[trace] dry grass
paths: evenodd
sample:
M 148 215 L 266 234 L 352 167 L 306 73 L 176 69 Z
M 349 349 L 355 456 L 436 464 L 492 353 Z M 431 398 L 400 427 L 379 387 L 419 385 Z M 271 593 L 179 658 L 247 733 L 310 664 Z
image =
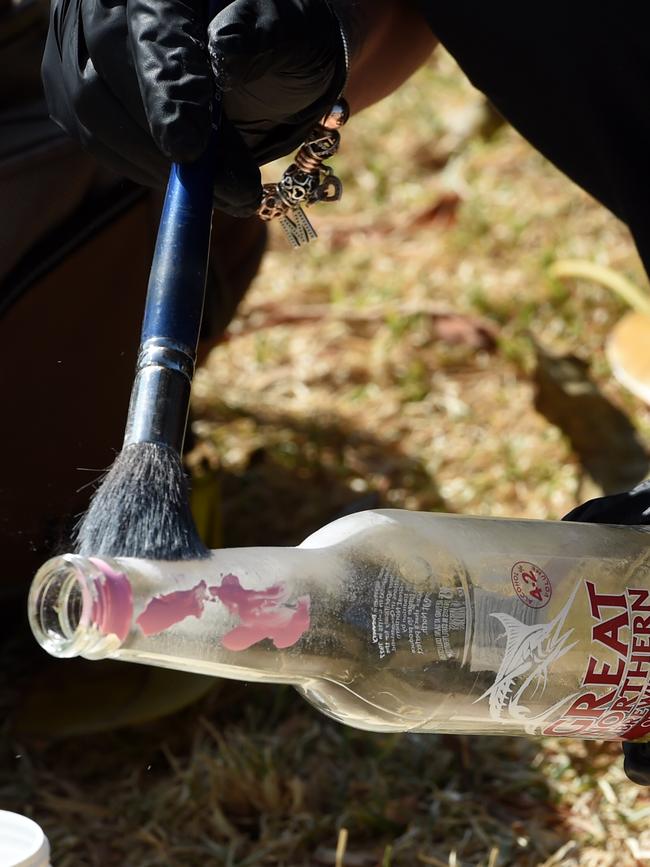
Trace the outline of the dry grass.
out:
M 561 431 L 534 410 L 534 340 L 550 352 L 576 354 L 589 362 L 596 387 L 632 419 L 646 443 L 650 434 L 650 412 L 613 382 L 603 354 L 604 337 L 624 308 L 606 289 L 583 282 L 559 283 L 547 275 L 554 259 L 591 259 L 646 284 L 626 229 L 558 174 L 506 126 L 485 138 L 490 123 L 481 101 L 444 54 L 392 99 L 349 126 L 339 162 L 348 190 L 341 205 L 313 212 L 321 242 L 296 255 L 276 239 L 228 342 L 216 349 L 197 380 L 194 466 L 208 466 L 222 477 L 226 544 L 294 543 L 349 503 L 373 494 L 382 505 L 486 514 L 556 518 L 598 489 Z M 632 867 L 650 858 L 650 797 L 624 779 L 618 747 L 591 743 L 484 738 L 371 735 L 345 729 L 319 716 L 288 689 L 229 685 L 174 718 L 135 730 L 52 743 L 7 741 L 8 774 L 0 782 L 1 805 L 35 814 L 51 835 L 57 867 L 179 865 L 388 867 L 424 865 L 568 865 Z M 445 326 L 445 310 L 467 317 Z

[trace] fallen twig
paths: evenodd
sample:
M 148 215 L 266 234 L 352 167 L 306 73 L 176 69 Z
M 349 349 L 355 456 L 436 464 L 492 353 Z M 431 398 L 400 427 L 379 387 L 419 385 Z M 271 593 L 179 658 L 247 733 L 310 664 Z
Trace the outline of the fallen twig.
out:
M 557 260 L 549 269 L 550 276 L 557 278 L 574 278 L 591 280 L 604 286 L 612 291 L 638 312 L 650 315 L 650 296 L 629 280 L 608 267 L 584 260 Z
M 447 342 L 468 344 L 482 349 L 493 350 L 496 345 L 496 328 L 492 323 L 480 318 L 453 312 L 432 304 L 406 304 L 394 307 L 379 306 L 362 310 L 345 309 L 326 304 L 299 305 L 288 307 L 269 303 L 260 305 L 243 312 L 222 337 L 221 342 L 226 342 L 264 330 L 282 325 L 295 325 L 319 322 L 339 322 L 369 324 L 383 324 L 392 319 L 424 316 L 431 320 L 439 338 Z

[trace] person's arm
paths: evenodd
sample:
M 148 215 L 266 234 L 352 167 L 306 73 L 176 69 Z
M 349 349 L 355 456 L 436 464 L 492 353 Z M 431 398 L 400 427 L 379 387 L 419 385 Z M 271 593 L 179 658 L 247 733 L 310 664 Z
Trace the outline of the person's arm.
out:
M 352 30 L 352 45 L 350 73 L 345 95 L 353 114 L 381 100 L 400 87 L 430 57 L 438 42 L 415 4 L 406 0 L 362 0 L 357 5 L 348 0 L 333 0 L 333 6 L 341 18 L 343 24 Z

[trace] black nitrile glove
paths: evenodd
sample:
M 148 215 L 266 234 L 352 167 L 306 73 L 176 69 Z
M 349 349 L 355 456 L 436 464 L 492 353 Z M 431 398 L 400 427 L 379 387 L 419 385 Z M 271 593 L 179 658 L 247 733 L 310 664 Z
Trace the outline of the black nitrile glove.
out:
M 100 160 L 121 174 L 146 185 L 165 186 L 170 162 L 194 160 L 206 147 L 215 82 L 223 92 L 223 115 L 214 204 L 230 213 L 245 217 L 255 211 L 261 198 L 259 165 L 291 152 L 338 98 L 346 77 L 345 54 L 338 21 L 325 0 L 233 0 L 209 23 L 206 18 L 207 0 L 53 0 L 49 32 L 42 65 L 43 81 L 51 116 Z
M 571 511 L 563 520 L 598 523 L 642 525 L 650 524 L 650 480 L 644 482 L 629 492 L 593 499 Z M 644 743 L 624 742 L 623 747 L 625 772 L 631 781 L 640 785 L 650 786 L 650 744 Z

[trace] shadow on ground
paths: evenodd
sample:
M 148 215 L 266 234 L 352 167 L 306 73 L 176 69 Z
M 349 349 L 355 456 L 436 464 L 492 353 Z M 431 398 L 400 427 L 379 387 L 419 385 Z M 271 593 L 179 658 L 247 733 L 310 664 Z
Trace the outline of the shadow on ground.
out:
M 574 355 L 552 356 L 536 346 L 537 364 L 534 376 L 535 394 L 535 407 L 547 420 L 561 429 L 585 470 L 606 494 L 628 490 L 647 477 L 650 467 L 647 449 L 630 419 L 603 394 L 589 374 L 589 364 Z
M 300 419 L 280 412 L 272 414 L 239 409 L 226 414 L 214 412 L 205 415 L 209 428 L 199 439 L 189 458 L 198 488 L 219 485 L 221 521 L 211 520 L 212 528 L 219 523 L 222 543 L 227 547 L 258 545 L 295 545 L 319 528 L 343 514 L 373 508 L 416 508 L 428 511 L 450 511 L 424 464 L 403 451 L 399 442 L 388 442 L 358 431 L 338 421 Z M 238 468 L 221 469 L 224 431 L 227 427 L 242 455 Z

